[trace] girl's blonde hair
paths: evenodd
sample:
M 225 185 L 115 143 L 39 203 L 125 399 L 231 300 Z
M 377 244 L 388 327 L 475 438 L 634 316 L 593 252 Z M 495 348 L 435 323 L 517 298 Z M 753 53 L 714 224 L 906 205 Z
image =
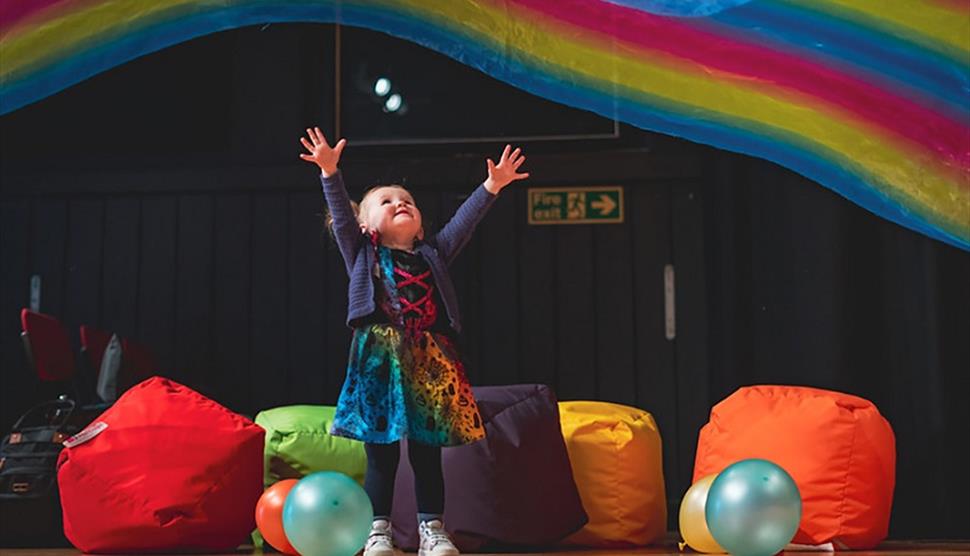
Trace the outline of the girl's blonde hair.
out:
M 361 206 L 368 197 L 370 195 L 379 189 L 387 187 L 399 188 L 410 193 L 408 189 L 402 185 L 398 184 L 379 184 L 369 187 L 363 194 L 359 202 L 351 200 L 351 205 L 356 219 L 360 222 L 360 216 Z M 325 224 L 331 237 L 334 238 L 333 227 L 333 218 L 329 207 L 325 208 L 324 218 Z

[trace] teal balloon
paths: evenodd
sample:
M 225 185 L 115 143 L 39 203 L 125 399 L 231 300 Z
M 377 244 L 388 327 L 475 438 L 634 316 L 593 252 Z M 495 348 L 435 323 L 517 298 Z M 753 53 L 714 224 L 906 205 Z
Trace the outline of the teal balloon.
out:
M 309 474 L 292 487 L 285 501 L 282 516 L 284 532 L 291 545 L 303 556 L 354 556 L 363 546 L 369 534 L 373 518 L 372 505 L 365 491 L 353 480 L 342 473 L 326 471 Z
M 782 550 L 793 538 L 800 524 L 802 507 L 800 494 L 794 480 L 784 469 L 772 462 L 761 459 L 747 459 L 735 463 L 723 470 L 712 483 L 705 506 L 705 516 L 710 533 L 720 546 L 729 553 L 738 556 L 771 556 Z

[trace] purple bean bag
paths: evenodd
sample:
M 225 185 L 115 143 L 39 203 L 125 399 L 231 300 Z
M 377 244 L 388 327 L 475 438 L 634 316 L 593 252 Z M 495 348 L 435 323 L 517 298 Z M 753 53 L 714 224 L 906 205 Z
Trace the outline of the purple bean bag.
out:
M 552 390 L 543 384 L 473 388 L 487 432 L 485 439 L 470 445 L 443 449 L 443 466 L 446 494 L 444 523 L 461 551 L 534 547 L 552 544 L 583 527 L 587 520 L 574 480 L 561 430 L 557 400 Z M 416 550 L 418 541 L 413 471 L 403 450 L 396 478 L 395 497 L 392 513 L 395 543 L 404 550 Z

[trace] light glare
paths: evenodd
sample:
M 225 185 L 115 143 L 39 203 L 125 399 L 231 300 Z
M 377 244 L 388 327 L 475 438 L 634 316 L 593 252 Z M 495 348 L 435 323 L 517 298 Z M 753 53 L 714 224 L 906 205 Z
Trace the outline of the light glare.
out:
M 390 92 L 391 88 L 391 84 L 390 80 L 384 77 L 379 77 L 376 81 L 374 85 L 374 92 L 379 96 L 385 96 Z
M 390 95 L 385 103 L 385 109 L 390 112 L 394 112 L 398 110 L 401 106 L 402 102 L 402 98 L 399 94 L 395 93 L 395 94 Z

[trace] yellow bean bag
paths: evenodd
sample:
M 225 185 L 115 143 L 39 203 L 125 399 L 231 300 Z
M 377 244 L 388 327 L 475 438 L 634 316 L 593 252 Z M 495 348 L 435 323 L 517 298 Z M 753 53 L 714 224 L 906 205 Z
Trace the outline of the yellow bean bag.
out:
M 591 401 L 560 402 L 560 417 L 562 430 L 579 494 L 589 519 L 585 527 L 565 540 L 566 544 L 600 547 L 623 547 L 647 545 L 661 538 L 665 534 L 667 522 L 665 492 L 662 465 L 662 448 L 659 430 L 652 416 L 644 410 L 617 404 Z

